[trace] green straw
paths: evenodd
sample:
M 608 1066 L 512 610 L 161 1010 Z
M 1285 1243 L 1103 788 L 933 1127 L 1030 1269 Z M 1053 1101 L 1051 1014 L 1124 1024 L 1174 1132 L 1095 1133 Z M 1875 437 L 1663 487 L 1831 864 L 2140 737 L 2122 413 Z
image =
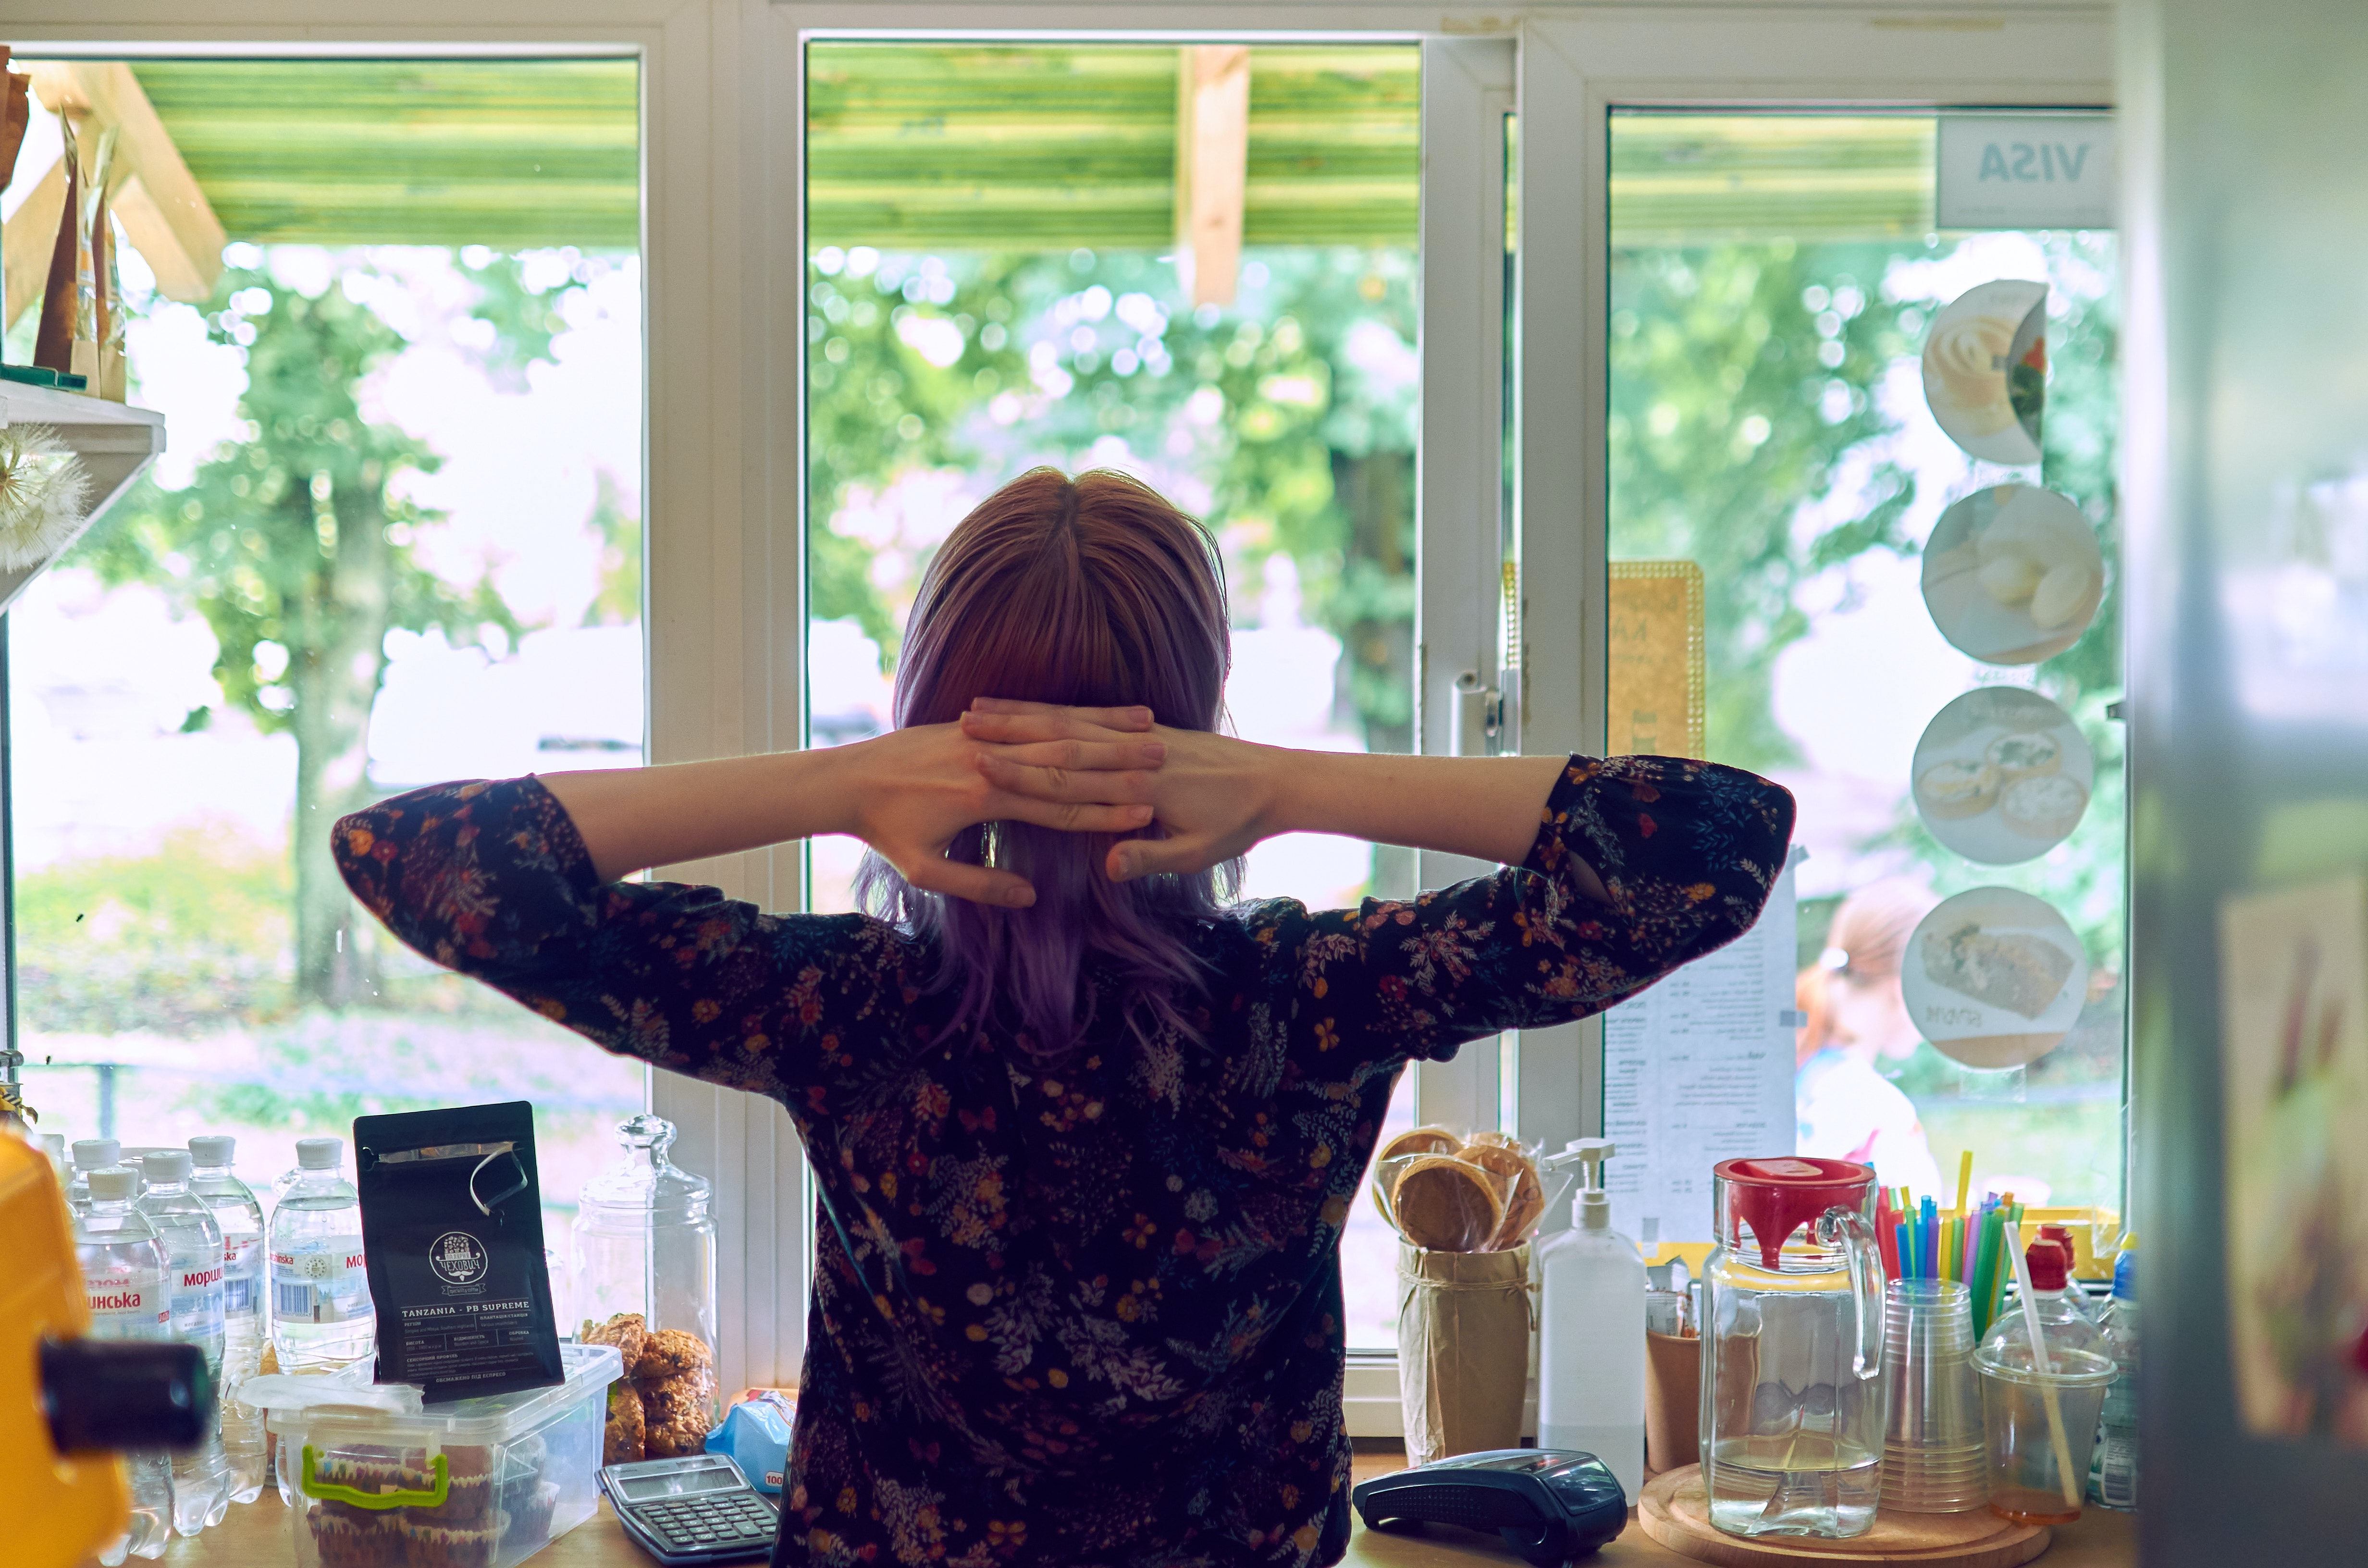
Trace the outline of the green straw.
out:
M 1977 1343 L 1987 1333 L 1991 1315 L 1991 1297 L 1998 1257 L 2002 1221 L 1999 1211 L 1993 1208 L 1982 1216 L 1982 1224 L 1976 1245 L 1976 1257 L 1971 1292 L 1974 1331 Z

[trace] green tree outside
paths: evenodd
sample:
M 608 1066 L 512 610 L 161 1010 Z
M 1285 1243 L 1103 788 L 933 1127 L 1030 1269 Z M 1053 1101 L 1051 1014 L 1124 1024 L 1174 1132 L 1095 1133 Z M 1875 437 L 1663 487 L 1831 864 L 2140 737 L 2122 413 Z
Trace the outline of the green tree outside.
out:
M 373 797 L 367 775 L 367 722 L 386 667 L 387 631 L 441 630 L 455 644 L 474 642 L 486 626 L 515 635 L 519 626 L 486 579 L 458 586 L 432 574 L 416 553 L 419 533 L 440 519 L 404 496 L 407 477 L 434 472 L 438 457 L 399 426 L 365 420 L 358 403 L 359 382 L 404 345 L 393 329 L 336 283 L 309 295 L 256 268 L 226 269 L 207 320 L 211 339 L 245 347 L 248 384 L 237 405 L 250 436 L 207 457 L 186 489 L 168 493 L 148 483 L 114 525 L 96 532 L 84 555 L 109 585 L 139 582 L 159 586 L 177 609 L 201 614 L 220 645 L 213 674 L 226 699 L 268 733 L 290 733 L 298 748 L 294 826 L 294 987 L 301 1001 L 341 1007 L 367 998 L 373 987 L 365 944 L 349 935 L 351 903 L 329 854 L 329 824 Z

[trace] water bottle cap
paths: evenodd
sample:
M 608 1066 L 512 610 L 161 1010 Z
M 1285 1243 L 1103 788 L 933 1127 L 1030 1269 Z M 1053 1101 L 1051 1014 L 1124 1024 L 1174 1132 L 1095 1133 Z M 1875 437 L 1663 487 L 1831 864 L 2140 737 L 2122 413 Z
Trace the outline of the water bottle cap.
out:
M 41 1133 L 40 1142 L 43 1150 L 53 1161 L 63 1161 L 67 1155 L 67 1142 L 62 1133 Z
M 229 1166 L 233 1161 L 236 1139 L 229 1135 L 200 1135 L 188 1140 L 188 1147 L 194 1165 L 211 1167 Z
M 140 1167 L 150 1185 L 187 1182 L 192 1170 L 192 1156 L 187 1150 L 168 1150 L 151 1153 L 142 1157 Z
M 88 1190 L 93 1200 L 125 1201 L 132 1198 L 137 1177 L 130 1168 L 122 1166 L 109 1166 L 91 1171 L 88 1175 Z
M 306 1170 L 334 1170 L 342 1165 L 343 1140 L 333 1137 L 316 1137 L 297 1140 L 298 1167 Z
M 79 1171 L 86 1172 L 118 1165 L 120 1154 L 120 1142 L 114 1138 L 75 1141 L 71 1147 L 74 1166 Z

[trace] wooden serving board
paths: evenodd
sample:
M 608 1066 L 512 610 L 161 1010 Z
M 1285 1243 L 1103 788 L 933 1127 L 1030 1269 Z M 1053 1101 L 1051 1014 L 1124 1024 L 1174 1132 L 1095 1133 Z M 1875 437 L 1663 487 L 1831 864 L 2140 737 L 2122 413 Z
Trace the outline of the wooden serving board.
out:
M 2052 1537 L 2046 1527 L 2013 1524 L 1985 1512 L 1930 1516 L 1882 1510 L 1869 1533 L 1846 1540 L 1816 1540 L 1800 1537 L 1739 1538 L 1717 1530 L 1709 1523 L 1706 1493 L 1699 1464 L 1667 1471 L 1646 1483 L 1638 1511 L 1639 1523 L 1648 1538 L 1684 1556 L 1725 1568 L 1798 1568 L 1816 1563 L 1860 1565 L 1896 1564 L 1945 1565 L 1949 1568 L 2016 1568 L 2046 1551 Z

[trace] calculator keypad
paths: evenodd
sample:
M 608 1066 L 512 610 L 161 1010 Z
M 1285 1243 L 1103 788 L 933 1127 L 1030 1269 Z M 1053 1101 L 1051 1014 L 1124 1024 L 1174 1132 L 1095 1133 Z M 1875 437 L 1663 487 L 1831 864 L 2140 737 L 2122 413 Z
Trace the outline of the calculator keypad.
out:
M 711 1551 L 771 1542 L 777 1528 L 777 1513 L 755 1494 L 743 1493 L 736 1496 L 674 1499 L 637 1505 L 634 1512 L 670 1551 Z

